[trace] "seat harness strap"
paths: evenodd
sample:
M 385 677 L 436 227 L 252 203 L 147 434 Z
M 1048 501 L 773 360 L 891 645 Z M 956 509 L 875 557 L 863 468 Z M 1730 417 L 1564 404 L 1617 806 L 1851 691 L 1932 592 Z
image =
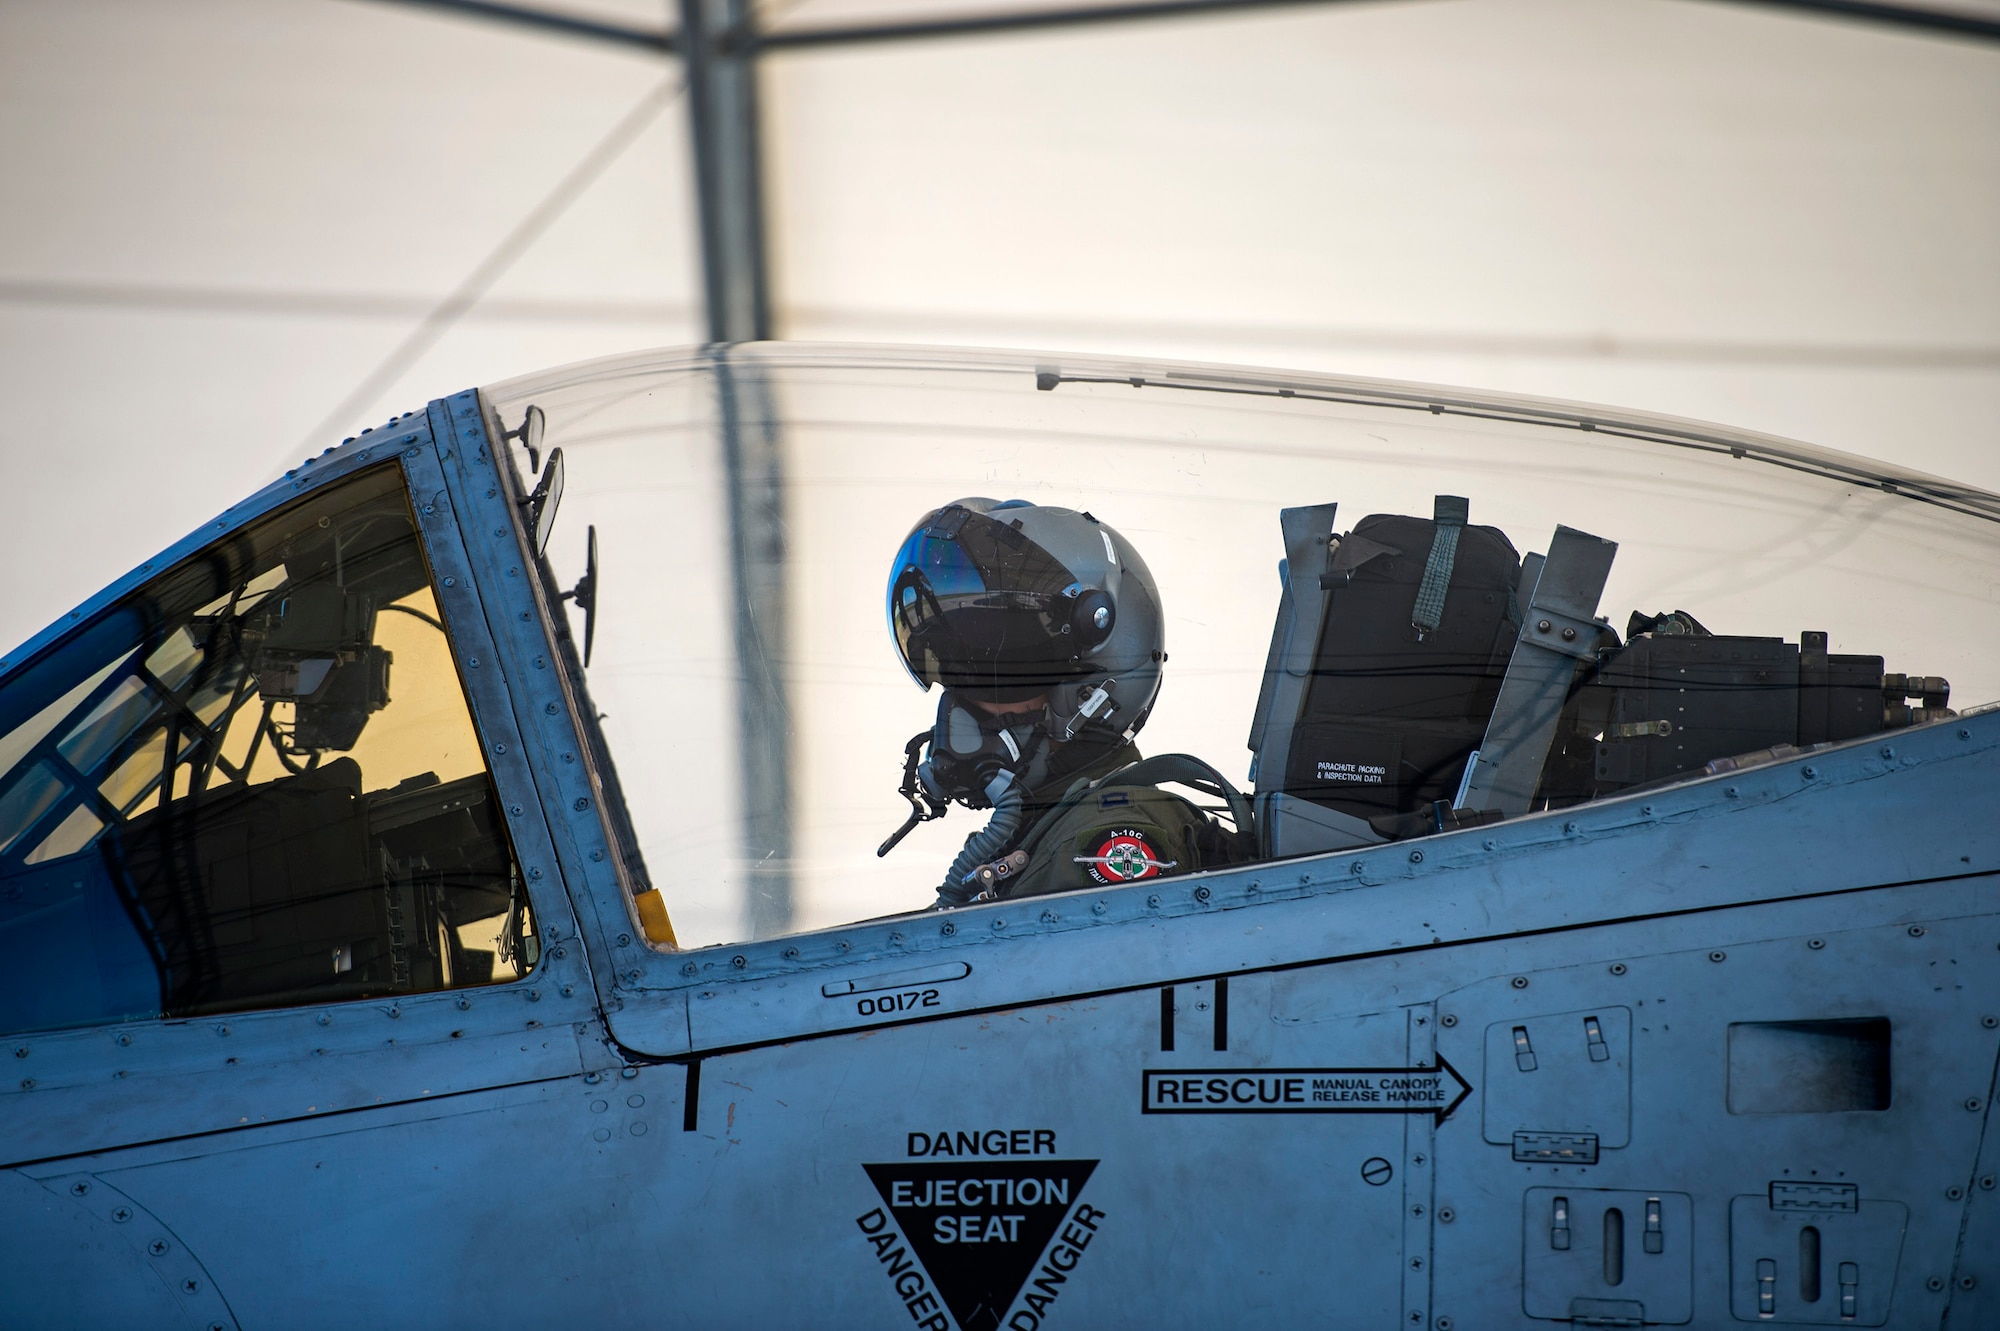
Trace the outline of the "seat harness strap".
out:
M 1469 517 L 1469 501 L 1464 497 L 1441 495 L 1434 498 L 1434 537 L 1412 610 L 1412 626 L 1418 630 L 1420 638 L 1439 628 L 1460 535 Z

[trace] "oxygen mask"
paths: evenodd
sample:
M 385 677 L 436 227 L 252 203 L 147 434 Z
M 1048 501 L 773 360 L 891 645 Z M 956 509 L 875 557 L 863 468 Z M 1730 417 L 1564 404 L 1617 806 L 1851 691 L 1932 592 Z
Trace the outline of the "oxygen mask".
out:
M 942 817 L 953 802 L 975 810 L 995 807 L 1015 786 L 1031 786 L 1047 772 L 1049 729 L 1046 707 L 994 713 L 980 707 L 951 689 L 943 692 L 934 728 L 915 735 L 906 746 L 904 779 L 899 791 L 912 805 L 906 822 L 878 848 L 878 856 L 885 855 L 920 823 Z

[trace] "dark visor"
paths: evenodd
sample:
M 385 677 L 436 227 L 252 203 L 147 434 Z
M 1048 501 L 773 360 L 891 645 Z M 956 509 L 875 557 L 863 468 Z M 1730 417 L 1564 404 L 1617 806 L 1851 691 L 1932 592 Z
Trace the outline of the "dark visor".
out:
M 1083 644 L 1070 633 L 1070 610 L 1080 583 L 1065 566 L 1010 523 L 953 505 L 932 514 L 908 538 L 892 564 L 887 603 L 891 631 L 907 670 L 924 687 L 935 684 L 1005 702 L 1029 697 L 1082 673 L 1077 650 Z

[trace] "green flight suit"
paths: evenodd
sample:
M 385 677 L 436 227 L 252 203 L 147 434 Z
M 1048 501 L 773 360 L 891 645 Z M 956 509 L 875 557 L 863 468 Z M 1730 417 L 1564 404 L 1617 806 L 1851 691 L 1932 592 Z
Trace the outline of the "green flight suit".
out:
M 1071 778 L 1059 799 L 1037 802 L 1028 830 L 1010 855 L 980 879 L 993 899 L 1011 899 L 1077 889 L 1116 886 L 1245 862 L 1253 857 L 1254 835 L 1250 827 L 1247 801 L 1209 767 L 1181 754 L 1140 761 L 1137 749 L 1125 743 Z M 1233 832 L 1191 801 L 1159 787 L 1160 782 L 1192 783 L 1228 803 L 1239 826 Z

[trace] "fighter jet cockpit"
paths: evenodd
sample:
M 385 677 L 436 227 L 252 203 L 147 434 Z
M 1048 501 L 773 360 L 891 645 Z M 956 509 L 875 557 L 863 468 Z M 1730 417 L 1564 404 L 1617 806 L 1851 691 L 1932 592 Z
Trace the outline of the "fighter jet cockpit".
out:
M 1007 901 L 1045 921 L 1112 891 L 1155 900 L 1163 881 L 1230 868 L 1341 854 L 1357 875 L 1423 857 L 1428 838 L 1483 830 L 1617 800 L 1636 818 L 1667 816 L 1659 791 L 1730 798 L 1729 774 L 1816 753 L 1867 742 L 1892 764 L 1897 734 L 2000 699 L 2000 510 L 1980 492 L 1787 441 L 1659 417 L 1378 382 L 1068 358 L 788 346 L 601 362 L 484 389 L 488 435 L 503 437 L 524 501 L 561 466 L 563 499 L 543 563 L 543 603 L 568 610 L 605 760 L 615 764 L 647 935 L 685 949 Z M 1179 802 L 1139 820 L 1156 787 Z
M 1900 732 L 1952 723 L 2000 697 L 2000 508 L 1984 493 L 1793 443 L 1662 418 L 1360 380 L 993 354 L 776 346 L 634 356 L 551 372 L 454 399 L 455 443 L 337 450 L 339 477 L 297 468 L 246 517 L 133 574 L 9 669 L 0 696 L 0 930 L 17 962 L 5 981 L 10 1030 L 36 1030 L 467 988 L 522 978 L 562 926 L 536 927 L 550 851 L 520 851 L 536 820 L 496 779 L 585 782 L 556 802 L 614 881 L 603 918 L 629 985 L 749 960 L 668 963 L 673 953 L 809 935 L 868 922 L 892 944 L 987 903 L 1055 929 L 1076 909 L 1153 909 L 1227 872 L 1267 899 L 1333 869 L 1365 884 L 1445 837 L 1497 848 L 1505 825 L 1574 830 L 1568 811 L 1599 805 L 1642 820 L 1734 798 L 1731 774 L 1786 763 L 1814 781 L 1816 752 L 1861 744 L 1892 768 Z M 522 720 L 575 727 L 576 739 L 536 738 Z M 442 463 L 462 496 L 416 470 Z

